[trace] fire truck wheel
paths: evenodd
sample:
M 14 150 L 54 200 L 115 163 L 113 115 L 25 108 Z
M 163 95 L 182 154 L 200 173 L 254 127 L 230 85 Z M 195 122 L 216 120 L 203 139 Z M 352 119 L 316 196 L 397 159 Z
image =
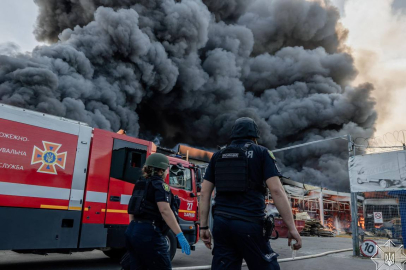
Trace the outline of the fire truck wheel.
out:
M 104 254 L 114 261 L 118 262 L 121 261 L 122 258 L 126 252 L 126 249 L 124 248 L 111 248 L 113 249 L 103 251 Z
M 174 256 L 175 256 L 178 244 L 177 241 L 175 234 L 170 230 L 166 236 L 167 237 L 165 237 L 168 244 L 170 256 L 170 259 L 173 260 Z
M 388 188 L 389 186 L 389 182 L 387 180 L 383 180 L 383 179 L 379 181 L 379 183 L 380 187 L 384 188 Z

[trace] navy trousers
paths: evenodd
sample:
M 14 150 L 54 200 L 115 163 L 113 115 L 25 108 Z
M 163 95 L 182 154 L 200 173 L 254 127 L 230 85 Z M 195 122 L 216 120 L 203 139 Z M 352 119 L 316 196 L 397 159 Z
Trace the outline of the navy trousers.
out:
M 148 223 L 137 223 L 132 221 L 129 225 L 126 231 L 126 246 L 130 254 L 131 270 L 168 270 L 172 269 L 168 244 L 161 232 L 160 229 L 153 225 Z
M 262 225 L 241 220 L 227 218 L 218 215 L 214 215 L 213 234 L 214 245 L 213 252 L 212 270 L 241 270 L 243 258 L 250 270 L 281 270 L 277 261 L 278 254 L 273 251 L 269 242 L 263 237 L 263 230 Z

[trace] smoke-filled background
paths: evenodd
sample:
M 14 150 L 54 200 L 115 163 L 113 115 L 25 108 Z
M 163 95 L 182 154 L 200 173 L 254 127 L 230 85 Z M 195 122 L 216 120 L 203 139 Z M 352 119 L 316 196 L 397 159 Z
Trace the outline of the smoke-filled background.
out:
M 162 145 L 169 147 L 181 142 L 200 147 L 213 148 L 226 142 L 233 122 L 240 116 L 250 116 L 256 120 L 261 130 L 261 143 L 271 149 L 280 148 L 305 142 L 349 134 L 356 137 L 372 137 L 377 116 L 371 96 L 373 84 L 363 83 L 353 87 L 353 82 L 357 74 L 349 48 L 344 45 L 348 32 L 339 22 L 339 10 L 325 2 L 297 0 L 154 0 L 36 0 L 39 10 L 35 32 L 37 40 L 52 45 L 38 46 L 30 53 L 20 54 L 14 44 L 0 45 L 0 102 L 87 122 L 92 126 L 115 131 L 122 128 L 132 135 L 152 140 L 159 137 Z M 284 174 L 295 180 L 318 184 L 335 190 L 348 191 L 347 144 L 346 140 L 337 140 L 288 151 L 277 155 Z

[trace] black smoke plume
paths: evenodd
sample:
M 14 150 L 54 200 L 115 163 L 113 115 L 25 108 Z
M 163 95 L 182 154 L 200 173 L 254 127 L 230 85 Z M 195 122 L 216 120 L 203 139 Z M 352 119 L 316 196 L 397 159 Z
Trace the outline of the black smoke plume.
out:
M 320 139 L 349 134 L 355 137 L 369 137 L 373 134 L 376 114 L 370 94 L 373 88 L 369 83 L 351 88 L 350 83 L 357 74 L 351 55 L 343 51 L 346 32 L 339 23 L 339 13 L 335 8 L 323 2 L 295 0 L 103 0 L 35 0 L 40 9 L 34 33 L 38 40 L 47 42 L 52 45 L 36 47 L 30 55 L 15 54 L 13 48 L 1 50 L 11 53 L 0 56 L 0 102 L 83 121 L 95 127 L 116 131 L 122 128 L 130 135 L 151 139 L 162 135 L 161 144 L 170 147 L 180 142 L 205 147 L 215 147 L 226 142 L 231 126 L 237 117 L 250 116 L 256 120 L 262 132 L 261 143 L 272 149 Z M 284 152 L 278 155 L 279 162 L 284 164 L 283 172 L 295 180 L 318 184 L 338 190 L 348 190 L 347 151 L 345 140 L 338 140 Z

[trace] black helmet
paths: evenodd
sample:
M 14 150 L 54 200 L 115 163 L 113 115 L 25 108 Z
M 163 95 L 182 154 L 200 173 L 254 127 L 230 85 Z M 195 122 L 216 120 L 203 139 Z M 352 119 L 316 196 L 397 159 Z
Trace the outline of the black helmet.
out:
M 258 138 L 260 137 L 260 133 L 258 129 L 258 127 L 254 120 L 248 117 L 243 117 L 236 120 L 232 129 L 230 139 L 245 138 L 250 138 L 248 137 L 254 138 Z

